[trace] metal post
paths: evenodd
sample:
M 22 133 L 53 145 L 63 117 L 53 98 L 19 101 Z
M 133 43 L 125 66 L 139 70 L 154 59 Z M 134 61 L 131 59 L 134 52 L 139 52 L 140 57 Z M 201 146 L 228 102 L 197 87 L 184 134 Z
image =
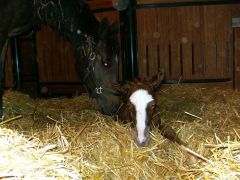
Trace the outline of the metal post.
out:
M 130 79 L 134 79 L 134 78 L 138 77 L 138 69 L 137 52 L 137 38 L 136 21 L 136 0 L 130 0 L 129 5 L 129 19 L 130 37 L 130 50 L 131 48 L 130 55 L 131 64 L 130 66 L 131 68 L 131 72 Z
M 120 49 L 121 56 L 120 54 L 122 65 L 122 71 L 121 69 L 122 75 L 122 80 L 124 80 L 128 79 L 127 74 L 127 60 L 129 59 L 128 54 L 128 47 L 127 49 L 128 45 L 127 41 L 128 37 L 127 35 L 128 33 L 126 23 L 126 11 L 121 11 L 119 12 L 120 22 L 120 38 L 121 38 L 120 42 L 121 48 L 120 46 L 121 50 Z
M 19 91 L 23 90 L 22 89 L 21 72 L 21 67 L 19 50 L 19 46 L 17 38 L 15 37 L 16 38 L 11 38 L 10 42 L 12 54 L 13 66 L 13 78 L 15 82 L 14 89 L 18 90 Z

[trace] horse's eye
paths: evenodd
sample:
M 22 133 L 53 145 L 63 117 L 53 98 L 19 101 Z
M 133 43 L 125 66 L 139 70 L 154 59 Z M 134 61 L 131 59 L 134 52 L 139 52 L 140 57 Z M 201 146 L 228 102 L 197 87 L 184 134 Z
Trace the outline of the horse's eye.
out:
M 107 62 L 103 62 L 103 66 L 106 67 L 110 66 L 109 65 Z
M 107 68 L 110 67 L 110 63 L 106 60 L 104 60 L 103 62 L 102 60 L 102 65 Z

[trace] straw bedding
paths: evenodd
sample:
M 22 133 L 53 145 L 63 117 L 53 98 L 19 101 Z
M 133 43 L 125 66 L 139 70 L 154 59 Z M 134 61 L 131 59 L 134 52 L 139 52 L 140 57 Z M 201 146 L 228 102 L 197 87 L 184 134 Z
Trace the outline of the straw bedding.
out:
M 240 179 L 240 93 L 218 88 L 210 88 L 197 85 L 174 85 L 161 89 L 157 94 L 157 110 L 155 115 L 159 115 L 163 121 L 175 129 L 181 139 L 188 143 L 189 147 L 209 160 L 209 163 L 193 158 L 181 150 L 179 146 L 163 138 L 157 129 L 151 130 L 151 144 L 147 147 L 138 147 L 133 140 L 135 132 L 129 124 L 123 124 L 112 117 L 104 116 L 97 112 L 87 95 L 71 98 L 63 98 L 43 100 L 30 98 L 26 95 L 12 91 L 7 91 L 4 96 L 4 102 L 5 120 L 0 126 L 0 179 Z

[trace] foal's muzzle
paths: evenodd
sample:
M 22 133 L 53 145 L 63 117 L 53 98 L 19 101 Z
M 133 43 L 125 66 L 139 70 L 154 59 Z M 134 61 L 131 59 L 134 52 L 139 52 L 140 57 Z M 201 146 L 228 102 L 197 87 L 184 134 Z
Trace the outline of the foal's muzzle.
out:
M 144 147 L 149 145 L 150 141 L 150 132 L 149 134 L 150 131 L 148 126 L 145 130 L 145 136 L 144 140 L 140 142 L 140 141 L 137 135 L 136 136 L 134 140 L 137 145 L 140 146 Z

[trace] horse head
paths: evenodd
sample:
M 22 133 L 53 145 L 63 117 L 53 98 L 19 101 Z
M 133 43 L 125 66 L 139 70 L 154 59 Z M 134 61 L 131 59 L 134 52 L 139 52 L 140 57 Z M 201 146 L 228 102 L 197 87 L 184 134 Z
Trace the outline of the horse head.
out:
M 116 92 L 112 89 L 112 85 L 117 79 L 118 72 L 117 69 L 118 58 L 117 25 L 115 22 L 111 26 L 105 17 L 100 23 L 96 18 L 86 2 L 83 0 L 71 0 L 59 1 L 55 0 L 51 1 L 45 0 L 39 0 L 40 4 L 36 5 L 37 14 L 41 20 L 51 26 L 53 29 L 61 34 L 73 44 L 76 49 L 76 69 L 82 80 L 82 81 L 91 97 L 95 99 L 102 113 L 107 114 L 112 114 L 118 109 L 119 99 Z M 46 1 L 49 3 L 41 3 L 41 1 Z
M 117 24 L 113 23 L 111 26 L 108 21 L 105 17 L 99 24 L 97 34 L 95 38 L 88 36 L 84 43 L 85 45 L 81 47 L 80 51 L 81 55 L 77 59 L 78 65 L 76 66 L 78 71 L 87 90 L 91 97 L 95 99 L 98 106 L 103 114 L 109 115 L 115 113 L 119 106 L 120 101 L 119 94 L 113 89 L 112 85 L 117 81 L 118 77 L 118 52 L 117 29 Z

